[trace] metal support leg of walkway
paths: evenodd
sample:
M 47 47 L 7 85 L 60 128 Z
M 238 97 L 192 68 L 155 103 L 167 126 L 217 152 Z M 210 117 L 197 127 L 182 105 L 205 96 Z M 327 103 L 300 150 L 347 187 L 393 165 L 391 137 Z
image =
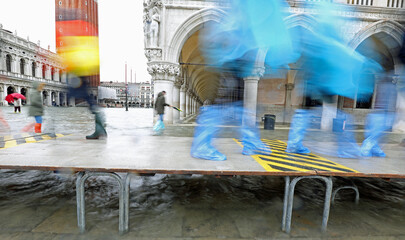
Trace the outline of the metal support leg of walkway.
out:
M 138 175 L 134 174 L 128 173 L 125 178 L 124 183 L 125 183 L 124 192 L 124 221 L 125 223 L 124 228 L 124 232 L 128 232 L 129 230 L 129 206 L 130 200 L 129 202 L 130 194 L 130 185 L 132 177 Z
M 286 184 L 285 187 L 284 204 L 283 209 L 282 230 L 286 232 L 286 233 L 290 233 L 292 216 L 293 202 L 294 194 L 295 190 L 295 186 L 297 182 L 303 179 L 318 179 L 323 180 L 326 184 L 326 188 L 324 206 L 323 216 L 322 223 L 322 231 L 325 232 L 327 228 L 327 223 L 328 221 L 331 202 L 333 183 L 331 177 L 315 176 L 305 176 L 297 177 L 290 181 L 290 177 L 286 176 L 285 179 Z
M 95 176 L 109 176 L 116 179 L 118 181 L 120 190 L 119 191 L 119 233 L 122 234 L 126 232 L 124 226 L 126 226 L 125 219 L 125 206 L 129 204 L 125 202 L 125 192 L 123 179 L 115 173 L 91 172 L 79 172 L 77 177 L 76 184 L 77 211 L 78 225 L 80 233 L 84 233 L 86 231 L 85 210 L 85 189 L 84 184 L 86 180 L 90 177 Z
M 335 198 L 338 192 L 343 189 L 350 189 L 354 190 L 355 194 L 355 203 L 357 204 L 359 203 L 359 199 L 360 197 L 358 187 L 354 185 L 355 186 L 346 186 L 340 187 L 334 190 L 332 196 L 332 204 L 334 204 L 335 200 Z

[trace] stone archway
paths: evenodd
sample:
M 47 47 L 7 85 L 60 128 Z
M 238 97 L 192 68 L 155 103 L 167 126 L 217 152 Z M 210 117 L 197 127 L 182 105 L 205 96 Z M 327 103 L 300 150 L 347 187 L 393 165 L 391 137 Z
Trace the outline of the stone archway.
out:
M 42 93 L 42 104 L 45 106 L 49 105 L 48 104 L 48 100 L 49 94 L 48 92 L 44 90 Z
M 28 93 L 27 88 L 23 88 L 25 87 L 21 88 L 20 93 L 26 97 L 27 97 L 27 91 Z M 25 105 L 27 102 L 27 100 L 22 100 L 22 104 Z
M 369 25 L 364 28 L 357 33 L 349 43 L 349 46 L 353 48 L 353 49 L 357 49 L 361 43 L 362 43 L 368 38 L 374 35 L 380 37 L 377 35 L 384 36 L 382 35 L 390 37 L 386 39 L 386 41 L 383 40 L 393 56 L 395 53 L 395 49 L 397 46 L 401 46 L 403 37 L 405 33 L 405 27 L 397 22 L 389 20 L 382 20 L 375 23 Z M 394 57 L 394 65 L 400 65 L 396 63 L 396 59 Z
M 10 86 L 8 87 L 7 88 L 7 95 L 14 93 L 16 93 L 16 88 L 14 86 Z
M 57 96 L 56 92 L 52 91 L 51 94 L 51 106 L 56 106 L 57 102 Z
M 6 90 L 7 92 L 6 96 L 13 93 L 16 93 L 16 88 L 13 86 L 8 86 Z M 11 103 L 10 103 L 6 101 L 5 100 L 6 105 L 11 105 Z
M 61 92 L 59 94 L 59 106 L 65 106 L 66 105 L 65 100 L 65 93 Z

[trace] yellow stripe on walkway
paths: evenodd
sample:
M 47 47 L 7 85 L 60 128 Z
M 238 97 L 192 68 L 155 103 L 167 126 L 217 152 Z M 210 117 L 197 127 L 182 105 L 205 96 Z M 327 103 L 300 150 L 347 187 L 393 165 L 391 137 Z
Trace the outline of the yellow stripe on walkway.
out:
M 262 139 L 262 141 L 267 147 L 267 149 L 263 149 L 256 154 L 251 156 L 254 159 L 267 171 L 272 172 L 306 172 L 313 171 L 336 172 L 359 172 L 355 170 L 334 162 L 330 160 L 317 155 L 311 153 L 305 154 L 289 153 L 285 151 L 287 144 L 284 142 L 277 140 L 272 140 Z M 241 140 L 233 139 L 242 147 L 243 147 Z
M 0 136 L 0 139 L 4 139 L 0 141 L 0 150 L 3 149 L 14 147 L 28 143 L 34 143 L 49 140 L 55 139 L 57 138 L 67 136 L 63 134 L 35 134 L 23 133 L 18 135 L 10 136 Z

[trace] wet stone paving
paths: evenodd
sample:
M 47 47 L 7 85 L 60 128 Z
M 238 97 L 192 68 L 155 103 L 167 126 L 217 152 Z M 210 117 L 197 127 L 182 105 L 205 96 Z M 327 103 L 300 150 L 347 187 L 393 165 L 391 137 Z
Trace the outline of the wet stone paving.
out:
M 355 184 L 360 190 L 360 204 L 355 204 L 353 191 L 340 191 L 331 209 L 327 233 L 320 232 L 325 189 L 324 184 L 315 180 L 303 180 L 296 187 L 291 233 L 287 234 L 281 231 L 281 224 L 284 188 L 284 179 L 280 177 L 243 176 L 218 178 L 214 176 L 157 175 L 146 177 L 139 176 L 132 179 L 129 212 L 130 232 L 122 236 L 118 235 L 118 187 L 115 181 L 107 177 L 92 177 L 86 183 L 86 234 L 80 234 L 77 226 L 75 182 L 75 174 L 66 172 L 27 171 L 7 170 L 0 170 L 0 239 L 178 239 L 405 239 L 405 181 L 396 179 L 348 178 L 334 178 L 334 187 Z M 84 136 L 91 133 L 94 127 L 92 117 L 86 108 L 54 108 L 46 108 L 44 119 L 44 132 Z M 153 113 L 151 109 L 131 109 L 127 112 L 123 109 L 104 109 L 107 121 L 107 130 L 110 136 L 135 136 L 140 138 L 151 135 Z M 23 106 L 21 114 L 14 114 L 11 107 L 1 107 L 3 115 L 10 125 L 10 129 L 0 129 L 2 136 L 19 134 L 21 129 L 32 120 L 27 114 L 28 109 Z M 193 124 L 185 123 L 167 127 L 165 135 L 178 137 L 193 136 Z M 288 134 L 288 127 L 279 125 L 275 131 L 261 131 L 262 138 L 286 141 Z M 233 127 L 222 127 L 218 137 L 237 137 L 237 129 Z M 392 133 L 386 138 L 386 142 L 397 143 L 404 135 Z M 327 139 L 328 135 L 315 130 L 310 138 Z M 355 137 L 360 139 L 363 132 L 359 131 Z

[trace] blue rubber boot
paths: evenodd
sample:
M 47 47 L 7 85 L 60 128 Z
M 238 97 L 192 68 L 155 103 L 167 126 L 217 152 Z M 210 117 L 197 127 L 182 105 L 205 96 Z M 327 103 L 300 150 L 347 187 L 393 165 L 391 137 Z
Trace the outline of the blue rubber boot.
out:
M 366 120 L 367 122 L 367 130 L 365 134 L 366 139 L 363 142 L 361 149 L 361 155 L 365 157 L 385 157 L 386 155 L 380 147 L 379 142 L 384 134 L 384 133 L 389 127 L 392 121 L 393 117 L 391 113 L 378 112 L 380 113 L 373 113 L 368 115 Z
M 212 140 L 218 130 L 217 126 L 222 123 L 222 116 L 220 112 L 218 107 L 214 106 L 205 106 L 200 108 L 200 114 L 197 120 L 198 125 L 195 129 L 194 137 L 191 149 L 191 156 L 195 158 L 217 161 L 222 161 L 226 160 L 226 156 L 218 151 L 217 149 L 212 146 Z
M 340 133 L 334 133 L 337 135 L 338 145 L 338 151 L 337 156 L 341 158 L 357 158 L 361 157 L 361 153 L 359 145 L 357 144 L 355 139 L 354 134 L 352 131 L 348 131 L 346 130 L 351 130 L 346 127 L 345 131 Z M 353 119 L 351 115 L 346 113 L 341 112 L 337 115 L 341 116 L 345 116 L 344 117 L 346 120 L 346 124 L 349 123 L 353 123 Z
M 260 139 L 260 134 L 257 128 L 246 127 L 242 127 L 241 130 L 242 141 L 243 147 L 242 154 L 244 155 L 265 154 L 270 154 L 271 152 L 270 148 L 265 145 Z
M 303 146 L 302 141 L 305 135 L 309 122 L 309 115 L 307 111 L 302 109 L 298 109 L 295 113 L 293 118 L 291 128 L 289 132 L 288 144 L 287 147 L 286 152 L 293 153 L 310 153 L 309 149 Z

